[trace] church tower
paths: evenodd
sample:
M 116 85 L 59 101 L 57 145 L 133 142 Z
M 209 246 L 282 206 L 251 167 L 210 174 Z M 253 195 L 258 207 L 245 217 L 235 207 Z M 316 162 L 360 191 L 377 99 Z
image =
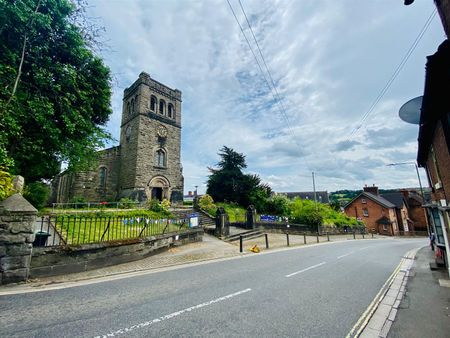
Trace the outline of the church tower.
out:
M 123 106 L 120 139 L 120 158 L 119 197 L 127 197 L 140 200 L 151 199 L 161 200 L 166 199 L 176 203 L 183 201 L 183 180 L 180 151 L 181 145 L 181 92 L 177 89 L 172 89 L 161 83 L 151 78 L 149 74 L 142 72 L 137 80 L 128 88 L 124 90 Z

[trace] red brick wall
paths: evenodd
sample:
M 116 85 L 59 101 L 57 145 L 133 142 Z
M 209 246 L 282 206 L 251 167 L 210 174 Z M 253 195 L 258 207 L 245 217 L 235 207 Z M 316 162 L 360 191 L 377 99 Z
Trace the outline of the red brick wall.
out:
M 430 182 L 433 189 L 432 198 L 433 200 L 438 201 L 444 198 L 450 205 L 450 156 L 448 146 L 445 139 L 444 132 L 441 121 L 438 121 L 433 138 L 433 146 L 437 165 L 437 169 L 430 151 L 427 161 L 427 168 L 431 182 Z M 435 190 L 435 186 L 438 181 L 437 173 L 438 171 L 442 187 Z
M 383 207 L 377 203 L 366 197 L 360 196 L 347 206 L 344 211 L 348 217 L 359 217 L 364 223 L 366 227 L 367 231 L 372 232 L 372 231 L 379 232 L 383 232 L 383 227 L 381 226 L 379 227 L 376 221 L 380 219 L 381 217 L 386 216 L 391 222 L 395 222 L 393 225 L 394 231 L 398 231 L 398 229 L 395 218 L 395 213 L 392 209 L 388 209 Z M 363 212 L 363 208 L 366 208 L 368 212 L 368 216 L 364 216 Z M 388 232 L 385 234 L 393 234 L 389 226 L 388 227 Z M 361 203 L 364 198 L 367 203 Z

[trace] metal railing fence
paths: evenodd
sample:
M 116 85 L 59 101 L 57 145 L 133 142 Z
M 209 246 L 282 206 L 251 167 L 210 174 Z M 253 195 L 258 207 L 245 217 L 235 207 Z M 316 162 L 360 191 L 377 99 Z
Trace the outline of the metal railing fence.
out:
M 112 216 L 98 217 L 87 217 L 75 215 L 65 216 L 44 216 L 39 219 L 35 227 L 35 237 L 34 246 L 53 246 L 74 245 L 112 241 L 126 240 L 164 234 L 171 232 L 178 231 L 189 226 L 189 218 L 163 219 L 152 219 L 146 216 L 136 217 L 116 217 Z
M 93 210 L 109 208 L 122 209 L 140 208 L 145 206 L 145 204 L 141 202 L 136 201 L 132 201 L 122 202 L 83 202 L 61 203 L 52 203 L 52 210 L 55 211 L 59 209 L 82 209 Z

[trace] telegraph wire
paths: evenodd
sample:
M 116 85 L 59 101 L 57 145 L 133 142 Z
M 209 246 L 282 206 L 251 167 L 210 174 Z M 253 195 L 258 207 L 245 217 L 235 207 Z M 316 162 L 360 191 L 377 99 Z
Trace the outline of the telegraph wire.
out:
M 282 110 L 280 102 L 273 92 L 274 91 L 272 87 L 267 79 L 263 69 L 247 37 L 242 26 L 239 21 L 235 12 L 229 0 L 226 0 L 238 25 L 243 35 L 250 50 L 254 57 L 261 74 L 270 92 L 274 99 L 278 104 L 278 108 L 281 114 L 285 120 L 287 124 L 289 131 L 291 131 L 290 122 L 285 112 Z
M 264 65 L 272 85 L 274 92 L 275 90 L 276 97 L 281 106 L 284 115 L 287 122 L 290 124 L 289 118 L 287 114 L 282 100 L 277 89 L 274 81 L 270 71 L 268 67 L 262 52 L 254 33 L 248 18 L 242 4 L 241 0 L 238 0 L 242 12 L 245 18 L 252 35 Z
M 358 125 L 351 131 L 350 135 L 347 139 L 347 141 L 361 129 L 364 123 L 373 111 L 382 98 L 388 90 L 400 72 L 403 68 L 427 30 L 437 12 L 436 7 L 426 21 L 424 25 L 418 35 L 405 55 L 400 63 L 395 70 L 393 74 L 366 112 L 361 119 Z

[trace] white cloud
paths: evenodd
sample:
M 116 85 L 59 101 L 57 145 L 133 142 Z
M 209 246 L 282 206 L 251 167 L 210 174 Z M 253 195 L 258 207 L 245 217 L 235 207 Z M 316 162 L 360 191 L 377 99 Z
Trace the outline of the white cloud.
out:
M 413 6 L 404 7 L 401 1 L 390 2 L 282 1 L 246 0 L 242 1 L 284 105 L 282 109 L 267 87 L 226 2 L 221 0 L 199 1 L 114 1 L 98 0 L 89 9 L 89 14 L 107 28 L 104 38 L 110 46 L 103 55 L 114 76 L 113 115 L 107 128 L 118 138 L 119 132 L 123 90 L 133 82 L 141 71 L 145 71 L 158 81 L 183 92 L 182 155 L 186 192 L 198 184 L 201 193 L 208 174 L 206 167 L 218 163 L 217 153 L 224 144 L 246 155 L 249 171 L 257 173 L 277 191 L 311 190 L 311 172 L 316 171 L 320 189 L 330 191 L 342 188 L 359 188 L 365 183 L 375 183 L 382 187 L 414 185 L 414 171 L 398 167 L 395 178 L 384 164 L 415 156 L 416 149 L 417 127 L 400 121 L 397 114 L 402 104 L 423 91 L 425 56 L 433 53 L 443 38 L 442 27 L 437 17 L 393 85 L 355 135 L 350 134 L 379 93 L 406 52 L 433 8 L 433 2 L 415 2 Z M 231 0 L 233 7 L 254 49 L 255 44 L 236 0 Z

